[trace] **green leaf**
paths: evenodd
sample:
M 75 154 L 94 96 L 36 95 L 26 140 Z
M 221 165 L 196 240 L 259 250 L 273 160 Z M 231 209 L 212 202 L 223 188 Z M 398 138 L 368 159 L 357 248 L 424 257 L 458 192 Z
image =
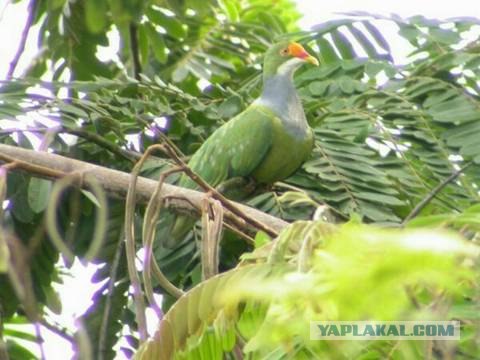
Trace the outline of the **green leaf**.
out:
M 255 241 L 255 248 L 259 248 L 271 242 L 271 238 L 264 232 L 262 231 L 258 231 L 256 234 L 254 241 Z
M 29 350 L 23 346 L 16 342 L 11 340 L 12 339 L 8 339 L 6 342 L 6 347 L 8 351 L 9 358 L 12 359 L 33 360 L 38 359 L 38 357 Z
M 6 335 L 10 337 L 16 338 L 24 340 L 31 342 L 35 342 L 37 340 L 36 336 L 30 333 L 24 331 L 13 329 L 7 326 L 3 331 L 4 335 Z
M 0 274 L 5 273 L 8 271 L 9 265 L 9 258 L 10 258 L 9 254 L 9 250 L 3 236 L 1 237 L 0 238 Z
M 99 204 L 98 200 L 93 193 L 87 190 L 82 189 L 81 192 L 84 196 L 92 202 L 96 207 L 100 207 L 100 202 Z
M 384 64 L 380 62 L 370 61 L 365 65 L 365 71 L 367 75 L 371 78 L 373 78 L 385 68 Z
M 51 10 L 55 10 L 60 8 L 64 6 L 67 0 L 52 0 L 48 2 L 49 7 Z
M 85 0 L 85 9 L 86 23 L 89 30 L 93 33 L 98 33 L 102 31 L 106 28 L 107 20 L 106 15 L 107 17 L 107 12 L 108 8 L 105 0 Z
M 429 34 L 431 35 L 434 40 L 444 44 L 452 44 L 458 42 L 461 38 L 459 34 L 451 30 L 438 28 L 430 28 L 429 30 Z
M 182 23 L 175 17 L 166 15 L 161 11 L 150 8 L 147 11 L 147 15 L 155 24 L 159 25 L 165 29 L 169 35 L 179 40 L 183 39 L 187 35 L 186 31 L 183 27 Z
M 232 63 L 221 58 L 217 56 L 201 52 L 203 53 L 198 53 L 198 56 L 200 56 L 204 58 L 209 60 L 212 63 L 217 64 L 221 66 L 230 70 L 235 70 L 235 68 Z
M 238 2 L 234 0 L 220 0 L 219 2 L 224 10 L 224 11 L 228 18 L 230 22 L 235 22 L 239 20 L 239 9 L 237 9 L 237 6 Z
M 355 58 L 355 53 L 353 49 L 353 47 L 347 37 L 342 33 L 338 30 L 335 30 L 331 32 L 331 34 L 335 47 L 337 48 L 341 55 L 343 59 L 351 59 Z
M 386 204 L 396 206 L 400 206 L 405 204 L 404 202 L 395 197 L 372 192 L 356 192 L 355 195 L 356 196 L 361 199 L 370 201 L 382 204 Z
M 466 98 L 462 97 L 458 97 L 433 106 L 428 110 L 432 115 L 434 120 L 439 122 L 459 124 L 480 119 L 480 113 L 473 103 Z
M 166 47 L 165 43 L 161 34 L 157 32 L 151 24 L 147 23 L 145 25 L 150 44 L 152 50 L 156 60 L 163 64 L 167 61 L 168 56 L 166 51 Z
M 177 83 L 182 81 L 188 76 L 189 72 L 188 68 L 185 66 L 180 65 L 180 66 L 175 69 L 172 74 L 172 80 Z
M 416 44 L 420 33 L 418 29 L 412 26 L 408 25 L 402 25 L 399 30 L 399 34 L 411 42 L 411 43 Z
M 480 155 L 480 140 L 479 142 L 477 137 L 477 141 L 475 143 L 467 144 L 461 147 L 460 152 L 462 156 L 469 157 Z
M 241 111 L 243 107 L 242 100 L 239 96 L 235 95 L 233 95 L 225 100 L 218 108 L 218 111 L 221 117 L 225 119 L 229 119 L 240 112 Z
M 61 111 L 66 113 L 67 114 L 71 114 L 79 118 L 84 118 L 84 119 L 88 118 L 88 116 L 87 112 L 82 109 L 81 107 L 66 103 L 67 102 L 59 102 L 57 105 Z
M 149 50 L 149 40 L 147 34 L 146 28 L 143 26 L 138 26 L 137 28 L 138 40 L 138 45 L 140 56 L 140 60 L 143 65 L 147 64 L 149 59 L 148 60 Z
M 192 72 L 196 77 L 206 79 L 210 79 L 210 74 L 204 64 L 200 62 L 193 58 L 190 58 L 187 64 L 189 68 L 190 72 Z
M 362 21 L 362 23 L 370 34 L 376 41 L 378 45 L 384 49 L 387 53 L 390 53 L 390 47 L 388 43 L 380 31 L 369 21 Z
M 356 82 L 350 78 L 345 76 L 340 78 L 338 84 L 343 93 L 350 94 L 351 94 L 355 91 L 356 87 Z
M 443 224 L 450 220 L 453 216 L 450 214 L 439 214 L 437 215 L 421 216 L 413 219 L 409 221 L 407 226 L 410 227 L 435 227 Z
M 335 62 L 339 60 L 339 58 L 335 50 L 328 40 L 322 37 L 321 37 L 317 39 L 317 43 L 320 49 L 319 55 L 321 64 L 327 64 Z
M 29 180 L 28 193 L 28 203 L 31 209 L 36 213 L 41 213 L 46 207 L 48 203 L 52 185 L 51 181 L 39 178 L 33 177 Z
M 49 309 L 50 310 L 55 314 L 60 315 L 62 311 L 62 303 L 60 297 L 60 295 L 51 287 L 49 287 L 45 289 L 45 294 L 46 296 L 45 303 Z
M 314 81 L 309 84 L 308 89 L 311 95 L 318 96 L 323 96 L 326 92 L 327 91 L 329 86 L 330 86 L 330 81 Z
M 473 160 L 475 164 L 480 165 L 480 155 L 478 155 L 474 157 Z
M 374 59 L 379 57 L 379 55 L 376 50 L 375 47 L 370 41 L 364 34 L 364 33 L 357 28 L 352 24 L 347 27 L 350 32 L 359 43 L 365 51 L 369 57 Z

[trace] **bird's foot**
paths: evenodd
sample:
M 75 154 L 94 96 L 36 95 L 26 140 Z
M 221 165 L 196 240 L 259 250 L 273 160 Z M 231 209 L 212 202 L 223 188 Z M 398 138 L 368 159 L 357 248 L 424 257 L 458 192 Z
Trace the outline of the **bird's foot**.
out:
M 225 181 L 218 186 L 217 186 L 216 190 L 221 193 L 228 198 L 234 200 L 242 200 L 250 196 L 257 191 L 257 183 L 252 178 L 236 177 Z

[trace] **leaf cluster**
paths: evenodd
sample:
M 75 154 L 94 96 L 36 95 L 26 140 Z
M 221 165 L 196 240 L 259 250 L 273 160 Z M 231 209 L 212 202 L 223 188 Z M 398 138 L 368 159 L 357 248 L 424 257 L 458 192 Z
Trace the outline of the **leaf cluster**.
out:
M 324 23 L 307 32 L 296 29 L 298 14 L 290 1 L 230 0 L 213 1 L 185 0 L 80 1 L 36 0 L 33 23 L 39 26 L 39 53 L 23 77 L 3 83 L 0 89 L 1 143 L 50 151 L 127 172 L 146 147 L 168 138 L 188 159 L 214 130 L 243 110 L 261 91 L 260 67 L 265 49 L 279 38 L 290 37 L 300 41 L 321 60 L 321 67 L 299 70 L 295 81 L 316 139 L 312 156 L 295 175 L 266 192 L 249 200 L 249 205 L 287 220 L 306 220 L 326 209 L 335 223 L 357 215 L 366 222 L 397 227 L 435 187 L 464 165 L 472 163 L 422 209 L 422 217 L 411 224 L 446 225 L 459 229 L 479 222 L 471 206 L 479 201 L 480 126 L 479 47 L 475 31 L 479 20 L 468 18 L 439 21 L 416 16 L 408 19 L 379 17 L 357 12 L 346 19 Z M 108 228 L 104 247 L 99 252 L 97 262 L 103 264 L 93 279 L 98 282 L 107 281 L 94 296 L 94 303 L 82 320 L 91 335 L 93 353 L 104 358 L 113 358 L 112 346 L 119 340 L 121 327 L 126 323 L 131 329 L 130 343 L 136 348 L 135 326 L 128 293 L 125 257 L 119 245 L 124 214 L 123 203 L 110 199 Z M 36 300 L 41 312 L 46 306 L 54 309 L 57 302 L 51 283 L 58 280 L 58 255 L 45 234 L 43 221 L 52 185 L 49 181 L 9 171 L 6 198 L 8 202 L 3 227 L 15 234 L 26 247 L 39 244 L 32 254 L 30 267 Z M 64 194 L 57 205 L 58 224 L 75 256 L 82 257 L 89 247 L 94 229 L 95 198 L 74 188 Z M 155 249 L 157 260 L 174 284 L 188 288 L 201 281 L 196 231 L 176 249 Z M 389 40 L 379 29 L 383 21 L 398 27 L 398 35 L 413 47 L 410 56 L 400 65 L 393 55 Z M 21 303 L 11 293 L 6 275 L 1 275 L 0 303 L 7 322 L 23 311 Z M 229 233 L 222 249 L 221 268 L 233 268 L 247 246 Z M 245 317 L 243 332 L 252 334 L 267 312 L 252 305 L 236 315 Z M 143 175 L 155 177 L 170 164 L 161 155 L 145 164 Z M 113 56 L 101 57 L 104 46 L 119 47 Z M 228 352 L 234 343 L 230 329 L 222 346 Z M 230 324 L 210 328 L 209 339 Z M 202 318 L 190 330 L 199 330 L 206 320 Z M 440 284 L 450 290 L 453 277 Z M 473 239 L 476 229 L 469 229 L 467 235 Z M 174 300 L 165 296 L 166 309 Z M 288 302 L 279 305 L 280 309 L 294 306 Z M 331 304 L 341 305 L 341 299 L 333 298 Z M 274 286 L 284 283 L 275 277 Z M 176 303 L 180 310 L 189 304 Z

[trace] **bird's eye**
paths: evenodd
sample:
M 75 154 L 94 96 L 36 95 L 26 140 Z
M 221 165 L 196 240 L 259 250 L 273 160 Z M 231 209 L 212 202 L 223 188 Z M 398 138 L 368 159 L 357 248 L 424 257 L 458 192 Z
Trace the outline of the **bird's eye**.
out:
M 280 52 L 280 53 L 282 56 L 286 56 L 290 53 L 289 52 L 288 48 L 283 48 Z

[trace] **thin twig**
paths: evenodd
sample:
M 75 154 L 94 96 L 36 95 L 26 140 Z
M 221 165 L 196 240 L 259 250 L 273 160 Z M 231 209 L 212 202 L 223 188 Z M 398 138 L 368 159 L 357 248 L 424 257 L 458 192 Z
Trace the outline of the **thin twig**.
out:
M 420 304 L 414 293 L 414 292 L 411 286 L 405 286 L 405 291 L 407 296 L 410 300 L 415 309 L 418 310 L 421 308 Z
M 301 237 L 303 240 L 298 254 L 298 258 L 297 271 L 300 273 L 306 273 L 310 270 L 311 264 L 312 255 L 315 249 L 315 241 L 319 239 L 314 232 L 315 228 L 309 228 L 305 235 Z
M 6 238 L 10 256 L 7 274 L 15 294 L 22 306 L 28 320 L 34 325 L 36 341 L 40 351 L 40 356 L 42 360 L 46 359 L 43 344 L 43 340 L 38 322 L 41 317 L 38 311 L 37 305 L 38 303 L 35 296 L 31 274 L 30 264 L 27 259 L 26 254 L 27 252 L 25 247 L 21 241 L 15 236 L 7 233 Z
M 6 345 L 3 339 L 3 333 L 1 327 L 1 318 L 0 321 L 0 360 L 10 360 L 7 349 Z
M 10 64 L 6 78 L 8 80 L 12 79 L 13 75 L 18 64 L 21 56 L 23 54 L 30 29 L 31 29 L 35 14 L 37 1 L 35 0 L 31 0 L 28 6 L 28 15 L 25 24 L 17 50 Z
M 256 244 L 255 243 L 255 240 L 250 236 L 233 226 L 228 223 L 224 222 L 224 225 L 226 228 L 242 238 L 243 238 L 249 243 L 252 245 Z
M 44 347 L 44 340 L 41 331 L 41 327 L 38 321 L 39 320 L 35 321 L 33 325 L 34 327 L 37 345 L 38 345 L 40 353 L 40 359 L 42 360 L 47 360 Z
M 224 226 L 228 229 L 244 239 L 248 242 L 253 245 L 255 242 L 253 238 L 246 233 L 241 230 L 245 229 L 247 225 L 245 221 L 234 215 L 228 212 L 223 215 L 229 222 L 224 222 Z M 191 217 L 200 216 L 202 211 L 199 211 L 197 205 L 185 197 L 177 196 L 166 196 L 164 199 L 166 204 L 169 204 L 169 199 L 177 201 L 175 202 L 184 201 L 189 204 L 192 211 L 188 212 L 183 208 L 176 209 L 181 213 Z M 171 203 L 168 207 L 172 209 L 177 208 Z
M 42 317 L 38 314 L 37 305 L 33 288 L 29 258 L 27 248 L 20 242 L 18 238 L 9 234 L 2 228 L 3 222 L 3 208 L 0 212 L 0 246 L 8 249 L 8 255 L 7 273 L 11 284 L 15 292 L 17 297 L 23 306 L 27 318 L 33 323 L 34 327 L 37 345 L 39 346 L 40 356 L 42 360 L 46 359 L 40 327 L 38 320 Z M 6 169 L 2 166 L 0 174 L 0 204 L 4 202 L 7 193 L 6 178 Z M 0 335 L 0 348 L 4 345 L 2 337 Z M 9 358 L 4 356 L 3 351 L 0 350 L 0 358 Z M 3 325 L 0 322 L 0 327 Z
M 0 360 L 9 360 L 8 350 L 7 352 L 6 344 L 3 339 L 3 327 L 4 329 L 3 320 L 3 309 L 0 305 Z M 7 171 L 3 165 L 0 169 L 0 201 L 2 204 L 6 197 L 7 189 L 6 187 L 7 183 Z M 9 249 L 8 248 L 7 240 L 4 235 L 3 226 L 0 226 L 0 247 L 3 252 L 5 248 Z M 2 207 L 0 207 L 0 225 L 3 225 L 3 212 L 4 212 Z
M 95 178 L 83 173 L 72 173 L 57 181 L 53 186 L 46 210 L 45 221 L 46 219 L 46 229 L 53 244 L 62 255 L 67 259 L 69 264 L 73 263 L 75 256 L 68 246 L 68 241 L 65 241 L 57 225 L 57 212 L 62 194 L 70 187 L 88 187 L 96 199 L 99 205 L 96 209 L 96 213 L 95 217 L 96 223 L 90 245 L 85 255 L 85 260 L 90 261 L 95 258 L 103 243 L 107 229 L 108 214 L 107 203 L 107 199 L 102 187 Z
M 142 154 L 135 151 L 126 150 L 114 144 L 97 134 L 78 128 L 71 128 L 64 126 L 60 126 L 51 128 L 43 127 L 35 127 L 22 129 L 16 128 L 0 129 L 0 135 L 29 132 L 34 133 L 45 133 L 49 131 L 69 134 L 79 137 L 96 144 L 110 152 L 131 162 L 134 162 L 140 158 Z
M 182 290 L 174 286 L 163 273 L 152 254 L 153 248 L 153 243 L 155 238 L 157 221 L 161 210 L 165 202 L 161 197 L 161 191 L 167 177 L 172 174 L 180 171 L 183 169 L 175 168 L 160 175 L 156 188 L 145 210 L 143 226 L 142 237 L 144 248 L 144 266 L 143 275 L 145 291 L 149 301 L 159 318 L 163 317 L 162 311 L 155 301 L 153 294 L 153 289 L 151 279 L 151 270 L 153 269 L 155 275 L 161 287 L 173 296 L 178 298 L 184 294 Z M 154 145 L 148 148 L 153 150 L 162 145 Z
M 124 232 L 121 232 L 116 248 L 112 264 L 110 268 L 109 275 L 108 288 L 106 296 L 104 309 L 100 326 L 98 344 L 97 359 L 102 360 L 104 359 L 104 354 L 111 349 L 106 349 L 106 341 L 107 337 L 109 320 L 115 321 L 115 319 L 111 319 L 110 313 L 112 304 L 112 299 L 115 289 L 115 284 L 117 281 L 117 276 L 123 251 L 123 246 Z
M 58 324 L 53 324 L 43 318 L 42 317 L 39 321 L 41 325 L 50 331 L 61 337 L 67 341 L 73 344 L 75 340 L 73 335 L 70 333 L 68 329 Z
M 75 320 L 75 325 L 77 329 L 75 336 L 77 358 L 84 360 L 93 360 L 93 353 L 91 340 L 89 334 L 81 317 L 80 317 Z
M 274 188 L 276 187 L 283 188 L 296 192 L 302 193 L 306 195 L 311 200 L 315 203 L 317 207 L 324 206 L 326 206 L 329 210 L 333 212 L 339 217 L 344 220 L 348 220 L 350 218 L 338 210 L 334 207 L 325 202 L 321 203 L 312 198 L 308 193 L 308 192 L 303 189 L 293 185 L 283 182 L 277 182 L 274 184 Z
M 21 169 L 27 172 L 35 174 L 43 174 L 43 176 L 51 178 L 59 178 L 63 177 L 67 175 L 67 173 L 49 168 L 42 166 L 36 165 L 28 162 L 13 158 L 5 154 L 0 152 L 0 161 L 4 161 L 8 163 L 8 164 L 4 166 L 10 166 L 19 169 Z
M 31 132 L 34 133 L 40 132 L 38 133 L 43 133 L 49 130 L 49 128 L 43 127 L 35 127 L 24 129 L 16 127 L 14 128 L 4 128 L 0 130 L 0 135 L 7 135 L 15 133 Z
M 220 202 L 209 197 L 206 197 L 203 202 L 202 217 L 202 239 L 201 246 L 202 274 L 202 279 L 205 280 L 214 276 L 218 273 L 219 259 L 219 246 L 222 235 L 223 212 L 223 208 Z
M 453 181 L 471 165 L 474 163 L 471 161 L 453 173 L 436 186 L 423 200 L 418 203 L 415 207 L 407 216 L 402 223 L 402 227 L 408 222 L 417 216 L 435 197 L 439 192 L 443 190 L 444 187 Z
M 136 310 L 135 313 L 140 339 L 140 344 L 147 340 L 148 335 L 146 326 L 145 303 L 142 291 L 140 279 L 135 264 L 136 253 L 135 244 L 135 229 L 134 225 L 135 205 L 137 179 L 143 164 L 152 150 L 149 148 L 139 161 L 134 167 L 131 173 L 126 200 L 125 213 L 125 234 L 126 246 L 127 264 L 130 280 L 133 290 L 133 296 Z
M 139 81 L 141 80 L 140 73 L 142 72 L 139 52 L 138 41 L 138 33 L 136 24 L 132 21 L 129 26 L 130 44 L 131 53 L 132 57 L 133 64 L 134 78 Z
M 61 127 L 61 131 L 67 133 L 77 136 L 94 143 L 114 154 L 127 160 L 131 162 L 134 162 L 140 158 L 141 154 L 123 149 L 111 143 L 110 141 L 106 140 L 101 136 L 97 134 L 79 129 L 73 129 L 65 127 Z
M 185 158 L 185 154 L 182 153 L 182 152 L 176 145 L 167 135 L 160 131 L 159 130 L 158 135 L 161 139 L 161 141 L 165 142 L 170 145 L 171 148 L 173 148 L 177 155 L 182 158 Z

